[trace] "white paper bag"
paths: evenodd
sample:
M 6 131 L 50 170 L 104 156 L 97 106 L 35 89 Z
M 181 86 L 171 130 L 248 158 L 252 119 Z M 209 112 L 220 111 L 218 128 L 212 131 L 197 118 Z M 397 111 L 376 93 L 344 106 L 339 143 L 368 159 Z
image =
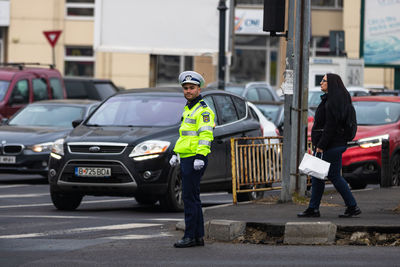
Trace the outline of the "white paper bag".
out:
M 299 166 L 299 171 L 304 174 L 312 176 L 319 179 L 325 179 L 327 176 L 329 171 L 330 163 L 323 160 L 317 157 L 307 153 L 305 153 L 303 158 Z

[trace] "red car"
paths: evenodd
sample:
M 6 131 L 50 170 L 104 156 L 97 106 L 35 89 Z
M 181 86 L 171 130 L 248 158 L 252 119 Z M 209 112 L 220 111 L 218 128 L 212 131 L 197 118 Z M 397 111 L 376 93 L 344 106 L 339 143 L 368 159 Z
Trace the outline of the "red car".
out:
M 400 169 L 400 97 L 392 96 L 364 96 L 362 97 L 354 97 L 352 98 L 356 113 L 358 126 L 357 133 L 353 141 L 349 143 L 348 149 L 343 153 L 342 164 L 342 172 L 343 176 L 350 185 L 352 189 L 360 189 L 365 188 L 367 184 L 380 183 L 381 175 L 381 155 L 382 151 L 381 147 L 383 139 L 389 139 L 390 147 L 390 158 L 392 178 L 393 185 L 400 185 L 400 178 L 399 180 Z M 308 133 L 311 134 L 311 130 L 314 120 L 309 118 L 308 123 Z
M 349 146 L 347 150 L 343 153 L 342 163 L 343 167 L 342 170 L 343 176 L 353 189 L 358 189 L 365 188 L 367 184 L 380 182 L 381 174 L 381 167 L 382 139 L 388 139 L 390 146 L 390 162 L 393 185 L 399 185 L 400 161 L 400 97 L 392 96 L 366 96 L 364 97 L 354 97 L 353 102 L 356 112 L 358 126 L 356 136 L 353 140 L 354 144 Z

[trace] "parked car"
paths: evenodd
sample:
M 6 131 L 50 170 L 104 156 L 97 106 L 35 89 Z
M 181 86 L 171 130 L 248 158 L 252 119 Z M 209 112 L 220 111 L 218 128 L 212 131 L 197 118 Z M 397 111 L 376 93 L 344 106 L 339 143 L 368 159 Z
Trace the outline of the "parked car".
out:
M 380 89 L 374 89 L 376 90 L 371 89 L 369 92 L 370 95 L 379 96 L 399 96 L 400 94 L 400 90 L 394 90 L 384 89 L 378 90 Z
M 279 135 L 283 136 L 284 111 L 284 103 L 280 102 L 254 102 L 253 104 L 260 110 L 263 115 L 277 127 Z
M 37 63 L 0 63 L 0 119 L 5 118 L 9 118 L 20 109 L 30 103 L 37 101 L 51 99 L 62 99 L 66 98 L 66 92 L 60 72 L 51 65 L 45 65 Z
M 264 137 L 275 137 L 279 136 L 279 131 L 275 124 L 269 119 L 265 117 L 261 110 L 259 110 L 257 106 L 251 102 L 247 102 L 248 105 L 251 111 L 256 113 L 252 115 L 258 119 L 262 128 L 262 132 Z M 276 141 L 278 140 L 273 140 Z M 273 142 L 276 143 L 278 142 Z
M 182 185 L 178 167 L 170 167 L 169 162 L 175 142 L 179 136 L 179 128 L 185 100 L 181 88 L 145 88 L 120 92 L 105 100 L 95 112 L 65 137 L 58 140 L 53 145 L 49 163 L 49 181 L 51 198 L 55 207 L 60 210 L 75 210 L 80 204 L 84 195 L 102 196 L 120 196 L 135 197 L 138 203 L 147 204 L 155 204 L 158 200 L 162 207 L 168 210 L 183 210 Z M 209 164 L 201 182 L 201 191 L 232 191 L 230 148 L 230 139 L 234 137 L 251 136 L 261 136 L 260 124 L 249 111 L 245 100 L 239 96 L 220 90 L 210 90 L 204 89 L 202 93 L 204 100 L 216 114 L 215 120 L 214 139 L 209 157 Z
M 112 81 L 108 79 L 87 78 L 75 77 L 65 77 L 64 80 L 65 85 L 67 94 L 67 98 L 78 99 L 90 99 L 97 100 L 101 101 L 105 99 L 119 91 L 118 87 L 116 87 Z
M 275 89 L 272 88 L 268 83 L 264 82 L 251 82 L 246 84 L 241 84 L 227 83 L 225 86 L 225 91 L 231 92 L 243 96 L 247 100 L 253 102 L 258 102 L 262 101 L 267 102 L 277 102 L 282 100 L 278 95 Z M 215 82 L 207 86 L 208 88 L 217 89 L 219 85 Z
M 61 138 L 74 128 L 72 126 L 72 121 L 85 118 L 91 112 L 99 105 L 100 101 L 84 100 L 72 100 L 65 99 L 61 100 L 51 100 L 39 101 L 28 105 L 15 114 L 10 120 L 3 119 L 3 123 L 0 127 L 0 173 L 15 173 L 40 174 L 47 177 L 49 155 L 51 146 L 55 140 Z
M 320 87 L 314 87 L 309 89 L 308 98 L 308 105 L 309 109 L 315 112 L 316 109 L 321 101 L 320 97 L 323 93 Z M 365 96 L 370 95 L 370 91 L 369 90 L 362 87 L 356 87 L 352 86 L 346 88 L 351 96 Z
M 381 173 L 381 158 L 382 150 L 381 145 L 383 139 L 388 139 L 390 144 L 390 152 L 391 174 L 393 185 L 399 185 L 400 165 L 400 98 L 393 96 L 368 96 L 364 97 L 357 97 L 353 98 L 353 102 L 356 112 L 358 127 L 357 133 L 352 145 L 343 154 L 342 164 L 344 177 L 353 189 L 365 188 L 367 184 L 374 183 L 380 183 Z

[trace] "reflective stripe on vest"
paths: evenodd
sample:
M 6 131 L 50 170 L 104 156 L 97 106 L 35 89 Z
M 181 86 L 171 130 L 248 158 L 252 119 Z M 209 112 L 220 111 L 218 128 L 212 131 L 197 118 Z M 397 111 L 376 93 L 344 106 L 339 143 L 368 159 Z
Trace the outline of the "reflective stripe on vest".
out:
M 190 117 L 194 117 L 193 116 L 198 109 L 202 107 L 202 106 L 200 103 L 191 114 Z
M 211 146 L 211 142 L 206 140 L 199 140 L 198 144 L 200 145 L 204 145 Z
M 186 123 L 192 124 L 196 124 L 196 120 L 194 119 L 189 118 L 185 118 L 184 121 Z
M 209 131 L 213 132 L 213 127 L 209 126 L 202 126 L 204 127 L 200 127 L 198 131 L 198 133 L 200 133 L 204 131 Z
M 181 134 L 183 136 L 197 136 L 198 135 L 196 131 L 182 131 Z

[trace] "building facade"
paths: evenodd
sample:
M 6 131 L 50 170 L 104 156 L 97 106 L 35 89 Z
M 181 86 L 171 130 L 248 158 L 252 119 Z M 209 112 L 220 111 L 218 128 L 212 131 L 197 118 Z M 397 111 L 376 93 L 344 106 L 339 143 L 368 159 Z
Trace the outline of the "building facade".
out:
M 203 74 L 207 82 L 217 81 L 217 53 L 207 55 L 134 53 L 130 52 L 108 52 L 94 51 L 94 36 L 95 0 L 0 0 L 0 62 L 31 62 L 52 63 L 52 50 L 42 31 L 61 30 L 62 32 L 54 48 L 56 66 L 65 76 L 83 76 L 112 79 L 114 83 L 123 88 L 137 88 L 153 86 L 176 85 L 179 72 L 189 69 L 193 69 Z M 227 28 L 230 32 L 227 77 L 228 81 L 240 83 L 251 81 L 268 81 L 274 88 L 279 88 L 284 68 L 284 38 L 270 37 L 262 31 L 263 0 L 232 0 L 228 5 L 227 15 L 231 14 L 234 19 Z M 329 43 L 330 31 L 344 32 L 344 52 L 351 58 L 358 58 L 360 53 L 360 42 L 361 0 L 312 0 L 310 56 L 322 56 L 331 54 Z M 365 68 L 364 86 L 394 88 L 394 68 Z M 219 0 L 215 0 L 216 8 Z

